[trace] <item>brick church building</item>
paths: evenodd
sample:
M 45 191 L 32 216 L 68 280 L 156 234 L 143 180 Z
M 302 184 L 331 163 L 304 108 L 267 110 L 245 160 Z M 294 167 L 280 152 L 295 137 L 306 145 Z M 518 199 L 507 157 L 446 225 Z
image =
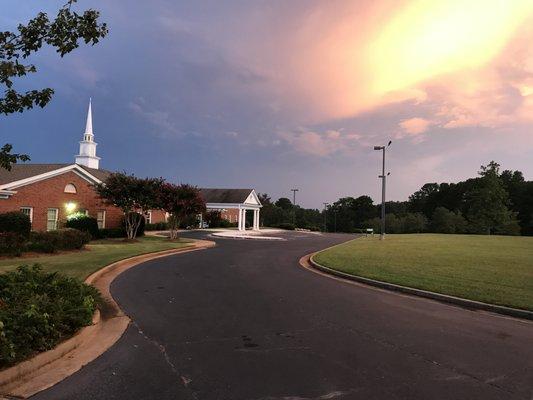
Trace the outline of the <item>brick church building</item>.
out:
M 62 227 L 70 214 L 81 212 L 97 219 L 99 228 L 117 228 L 122 222 L 123 214 L 120 209 L 107 205 L 99 198 L 94 189 L 95 183 L 104 183 L 111 172 L 99 168 L 100 159 L 96 154 L 97 144 L 94 140 L 92 121 L 92 107 L 90 102 L 85 131 L 79 146 L 79 154 L 75 156 L 75 164 L 13 164 L 11 171 L 0 169 L 0 213 L 11 211 L 20 211 L 28 215 L 32 224 L 32 229 L 37 231 L 54 230 Z M 245 229 L 245 217 L 247 211 L 252 211 L 254 216 L 253 229 L 259 229 L 259 212 L 261 204 L 254 189 L 199 189 L 208 209 L 221 211 L 222 217 L 238 224 L 239 231 Z M 147 223 L 166 222 L 167 215 L 162 210 L 151 210 L 145 216 Z

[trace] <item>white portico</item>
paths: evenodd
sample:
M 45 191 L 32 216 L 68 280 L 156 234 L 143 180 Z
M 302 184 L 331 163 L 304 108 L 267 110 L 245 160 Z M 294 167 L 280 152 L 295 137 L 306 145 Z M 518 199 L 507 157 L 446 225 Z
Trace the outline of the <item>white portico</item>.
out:
M 243 231 L 246 229 L 246 212 L 253 212 L 253 219 L 252 230 L 259 230 L 260 226 L 259 222 L 260 218 L 260 209 L 262 206 L 258 196 L 254 189 L 212 189 L 206 188 L 200 190 L 201 195 L 205 202 L 207 210 L 237 210 L 238 214 L 238 230 Z

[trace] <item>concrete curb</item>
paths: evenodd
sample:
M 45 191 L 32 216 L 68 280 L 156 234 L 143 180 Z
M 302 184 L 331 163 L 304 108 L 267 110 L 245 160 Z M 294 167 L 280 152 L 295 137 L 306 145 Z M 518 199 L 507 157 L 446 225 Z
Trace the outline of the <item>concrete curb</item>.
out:
M 203 240 L 194 240 L 192 246 L 139 255 L 110 264 L 95 272 L 88 277 L 85 282 L 94 286 L 100 291 L 105 303 L 101 310 L 97 310 L 93 318 L 93 325 L 82 328 L 74 336 L 48 351 L 38 354 L 32 358 L 0 372 L 0 398 L 27 398 L 52 386 L 71 375 L 102 354 L 120 338 L 129 325 L 130 319 L 120 308 L 111 295 L 110 286 L 113 280 L 123 272 L 144 262 L 167 256 L 204 249 L 215 246 L 215 242 Z
M 533 320 L 533 312 L 525 310 L 491 304 L 462 298 L 438 293 L 409 287 L 363 277 L 346 273 L 329 268 L 318 263 L 312 258 L 319 252 L 315 252 L 300 258 L 300 264 L 305 268 L 312 268 L 326 275 L 333 276 L 346 280 L 376 287 L 390 291 L 394 291 L 426 298 L 446 303 L 455 305 L 472 310 L 481 310 L 522 319 Z M 308 263 L 309 267 L 304 264 Z

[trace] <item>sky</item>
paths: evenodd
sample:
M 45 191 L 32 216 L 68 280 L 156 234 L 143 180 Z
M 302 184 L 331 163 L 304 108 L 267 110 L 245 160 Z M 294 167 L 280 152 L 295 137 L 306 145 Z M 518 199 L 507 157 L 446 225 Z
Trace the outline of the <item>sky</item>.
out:
M 0 143 L 12 143 L 17 151 L 28 153 L 34 162 L 72 162 L 85 127 L 88 99 L 92 98 L 95 136 L 102 169 L 125 171 L 140 176 L 161 176 L 173 182 L 191 183 L 203 187 L 252 187 L 273 197 L 291 197 L 290 188 L 298 188 L 297 204 L 318 208 L 341 197 L 368 194 L 379 202 L 381 154 L 372 149 L 393 140 L 387 151 L 387 198 L 402 201 L 427 182 L 453 182 L 474 176 L 481 165 L 496 160 L 505 169 L 522 170 L 527 179 L 533 180 L 533 0 L 351 0 L 267 0 L 242 1 L 194 0 L 108 1 L 79 0 L 77 9 L 98 8 L 110 34 L 94 47 L 84 45 L 62 59 L 48 47 L 30 59 L 39 68 L 36 74 L 15 82 L 19 90 L 54 87 L 53 101 L 45 108 L 0 118 Z M 42 10 L 54 14 L 65 1 L 1 0 L 0 29 L 12 29 Z

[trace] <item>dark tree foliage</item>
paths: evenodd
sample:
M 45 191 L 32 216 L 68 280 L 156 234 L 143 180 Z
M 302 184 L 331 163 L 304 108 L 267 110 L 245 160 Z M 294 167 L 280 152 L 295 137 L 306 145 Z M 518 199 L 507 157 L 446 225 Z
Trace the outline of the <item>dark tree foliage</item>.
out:
M 162 208 L 160 197 L 161 188 L 165 181 L 161 178 L 138 178 L 133 175 L 128 175 L 124 173 L 113 173 L 107 178 L 105 183 L 96 185 L 96 190 L 99 196 L 103 199 L 105 203 L 119 208 L 124 212 L 125 218 L 125 226 L 128 239 L 135 239 L 141 223 L 145 220 L 141 217 L 149 210 Z
M 282 197 L 283 198 L 279 198 L 275 203 L 276 206 L 279 207 L 284 210 L 291 210 L 293 206 L 293 205 L 290 199 Z
M 199 189 L 194 186 L 186 184 L 177 185 L 170 183 L 163 183 L 160 187 L 157 197 L 157 207 L 165 211 L 169 214 L 169 218 L 168 223 L 170 231 L 170 239 L 177 239 L 177 231 L 182 221 L 195 215 L 205 212 L 206 208 L 205 203 L 200 194 Z
M 0 83 L 4 88 L 3 93 L 0 98 L 0 114 L 6 115 L 31 109 L 35 106 L 44 107 L 49 103 L 54 92 L 52 88 L 37 89 L 21 92 L 14 88 L 14 80 L 36 72 L 37 68 L 34 64 L 27 62 L 28 58 L 46 45 L 53 47 L 61 57 L 69 53 L 78 47 L 81 42 L 92 45 L 98 43 L 101 38 L 105 37 L 108 31 L 105 23 L 99 23 L 99 12 L 93 9 L 77 12 L 72 9 L 77 0 L 69 0 L 59 10 L 56 16 L 52 20 L 46 13 L 41 12 L 26 24 L 19 24 L 15 31 L 0 31 Z M 11 153 L 11 145 L 4 145 L 0 150 L 0 168 L 10 169 L 11 165 L 19 161 L 26 161 L 30 158 L 25 154 Z

